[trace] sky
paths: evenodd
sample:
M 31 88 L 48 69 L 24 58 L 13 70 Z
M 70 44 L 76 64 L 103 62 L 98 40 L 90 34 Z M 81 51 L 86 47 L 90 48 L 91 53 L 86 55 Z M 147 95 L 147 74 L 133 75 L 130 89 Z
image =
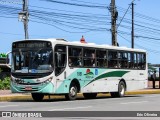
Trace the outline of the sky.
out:
M 29 21 L 28 25 L 29 37 L 30 39 L 55 38 L 63 38 L 69 41 L 79 41 L 83 35 L 87 42 L 91 43 L 102 44 L 107 44 L 111 45 L 111 23 L 111 16 L 109 8 L 111 0 L 29 0 Z M 135 48 L 147 50 L 148 56 L 148 62 L 154 64 L 160 64 L 160 17 L 159 10 L 160 0 L 134 0 L 135 17 Z M 0 34 L 0 53 L 5 53 L 11 50 L 11 44 L 15 41 L 24 39 L 24 30 L 23 23 L 18 20 L 18 13 L 22 11 L 22 0 L 0 0 Z M 131 8 L 128 8 L 133 0 L 115 0 L 118 13 L 117 25 L 119 26 L 117 32 L 117 40 L 120 46 L 131 47 Z M 120 21 L 122 21 L 120 25 Z

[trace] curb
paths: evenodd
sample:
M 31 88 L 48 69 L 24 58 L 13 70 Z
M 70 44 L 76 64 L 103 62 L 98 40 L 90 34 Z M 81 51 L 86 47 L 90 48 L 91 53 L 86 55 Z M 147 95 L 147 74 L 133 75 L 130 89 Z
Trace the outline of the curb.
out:
M 8 96 L 0 96 L 0 101 L 14 101 L 12 102 L 20 100 L 27 100 L 25 101 L 29 100 L 33 100 L 31 96 L 32 95 L 13 95 L 15 96 L 11 95 L 6 95 Z M 136 91 L 126 92 L 126 95 L 131 95 L 146 94 L 160 94 L 160 89 L 147 90 L 146 88 L 146 90 L 142 90 Z M 62 96 L 55 95 L 51 95 L 49 98 L 49 95 L 46 95 L 44 98 L 44 100 L 54 99 L 58 100 L 56 99 L 65 99 L 64 94 L 63 96 L 61 95 Z M 111 95 L 108 93 L 106 93 L 102 94 L 104 93 L 99 93 L 97 97 L 107 97 Z M 78 98 L 83 98 L 83 94 L 79 93 L 78 96 Z
M 28 99 L 26 100 L 32 99 L 30 95 L 17 95 L 11 96 L 7 95 L 9 96 L 2 96 L 0 97 L 0 101 L 8 101 L 21 100 L 25 100 Z
M 160 94 L 160 89 L 155 90 L 155 89 L 151 90 L 147 90 L 143 91 L 144 90 L 140 91 L 136 91 L 126 92 L 126 95 L 134 95 L 138 94 L 136 95 L 141 94 Z

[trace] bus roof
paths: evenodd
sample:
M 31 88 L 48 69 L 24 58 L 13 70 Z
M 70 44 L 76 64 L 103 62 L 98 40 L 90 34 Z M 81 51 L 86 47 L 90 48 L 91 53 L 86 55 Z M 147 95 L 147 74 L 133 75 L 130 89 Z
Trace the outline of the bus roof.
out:
M 108 45 L 109 44 L 101 44 L 101 45 L 94 43 L 82 43 L 79 41 L 72 41 L 70 42 L 64 39 L 60 39 L 51 38 L 47 39 L 34 39 L 20 40 L 15 42 L 26 41 L 32 41 L 30 40 L 37 41 L 49 41 L 53 43 L 54 44 L 59 44 L 70 45 L 74 46 L 87 47 L 100 48 L 104 49 L 102 48 L 107 49 L 116 50 L 129 51 L 142 52 L 146 52 L 146 50 L 140 49 L 134 49 L 123 46 L 120 47 Z

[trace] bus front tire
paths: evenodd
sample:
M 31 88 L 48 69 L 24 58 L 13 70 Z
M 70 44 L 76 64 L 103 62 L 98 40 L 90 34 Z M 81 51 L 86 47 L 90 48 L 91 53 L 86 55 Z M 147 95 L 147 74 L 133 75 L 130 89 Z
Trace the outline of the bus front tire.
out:
M 97 94 L 98 93 L 83 93 L 84 98 L 87 99 L 92 99 L 96 98 Z
M 43 100 L 44 96 L 44 94 L 38 93 L 32 93 L 32 96 L 33 100 L 38 102 Z
M 124 97 L 125 96 L 125 92 L 126 88 L 125 83 L 122 81 L 120 81 L 118 87 L 118 92 L 112 92 L 110 93 L 112 98 L 113 96 L 114 98 L 117 97 Z
M 69 93 L 67 94 L 65 94 L 65 98 L 68 100 L 75 100 L 77 97 L 78 90 L 76 84 L 74 83 L 73 82 L 70 86 Z

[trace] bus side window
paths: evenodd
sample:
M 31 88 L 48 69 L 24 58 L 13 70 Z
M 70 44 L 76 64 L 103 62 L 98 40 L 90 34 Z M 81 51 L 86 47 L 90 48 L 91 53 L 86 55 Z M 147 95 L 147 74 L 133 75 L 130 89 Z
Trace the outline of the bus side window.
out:
M 146 60 L 145 59 L 145 54 L 139 53 L 137 54 L 138 64 L 138 69 L 145 69 Z
M 87 48 L 89 49 L 85 48 L 87 49 L 84 49 L 83 58 L 84 63 L 83 61 L 84 65 L 84 66 L 89 67 L 95 67 L 96 65 L 95 66 L 96 61 L 95 63 L 96 58 L 94 57 L 96 57 L 95 54 L 95 49 Z
M 115 51 L 108 51 L 108 67 L 114 68 L 118 68 L 118 59 L 117 52 Z
M 107 51 L 105 50 L 98 50 L 96 51 L 97 65 L 99 67 L 107 67 Z
M 134 53 L 130 53 L 132 52 L 128 53 L 128 56 L 129 68 L 132 69 L 134 68 Z
M 82 53 L 81 55 L 82 51 L 82 48 L 70 47 L 69 48 L 69 53 L 68 57 L 69 55 L 68 59 L 68 63 L 69 67 L 71 67 L 76 66 L 74 67 L 78 66 L 82 66 Z
M 146 55 L 144 54 L 142 54 L 142 69 L 145 69 L 146 67 Z
M 137 53 L 134 53 L 134 68 L 137 69 L 138 68 L 137 57 Z
M 124 52 L 123 51 L 121 60 L 122 62 L 122 68 L 128 68 L 128 56 L 126 52 Z

